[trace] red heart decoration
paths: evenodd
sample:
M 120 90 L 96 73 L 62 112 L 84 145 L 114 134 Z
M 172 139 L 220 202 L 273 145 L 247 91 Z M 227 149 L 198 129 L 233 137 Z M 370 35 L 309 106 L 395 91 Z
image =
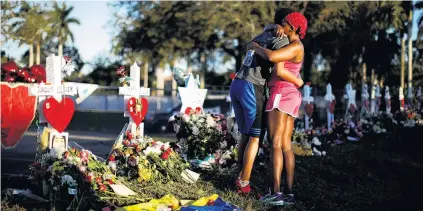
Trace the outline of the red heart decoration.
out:
M 369 100 L 365 100 L 365 106 L 368 110 L 369 108 L 369 104 L 370 106 Z
M 74 103 L 72 99 L 68 97 L 63 97 L 63 98 L 60 103 L 59 103 L 55 98 L 51 97 L 44 101 L 43 108 L 44 115 L 48 123 L 60 133 L 64 132 L 67 127 L 72 119 L 75 109 L 75 107 Z
M 6 149 L 13 148 L 18 144 L 25 132 L 29 127 L 35 116 L 36 108 L 36 96 L 28 96 L 28 86 L 21 84 L 12 87 L 6 83 L 1 83 L 1 139 L 2 147 Z
M 9 61 L 3 64 L 2 65 L 2 69 L 3 69 L 7 72 L 14 72 L 18 71 L 19 68 L 18 67 L 14 61 Z
M 200 107 L 196 107 L 195 112 L 197 114 L 201 114 L 202 113 L 202 109 Z
M 194 112 L 194 110 L 190 107 L 188 107 L 186 108 L 184 113 L 188 115 Z
M 354 113 L 356 108 L 355 107 L 353 104 L 350 104 L 349 109 L 350 112 L 353 113 Z
M 336 101 L 334 100 L 330 103 L 329 108 L 330 113 L 334 114 L 334 110 L 336 103 Z
M 131 97 L 128 101 L 127 105 L 130 116 L 137 126 L 138 127 L 143 120 L 148 110 L 148 102 L 146 98 L 141 98 L 141 110 L 139 107 L 137 112 L 137 100 L 135 97 Z
M 313 104 L 307 103 L 305 106 L 306 113 L 310 118 L 312 116 L 313 110 L 314 109 Z

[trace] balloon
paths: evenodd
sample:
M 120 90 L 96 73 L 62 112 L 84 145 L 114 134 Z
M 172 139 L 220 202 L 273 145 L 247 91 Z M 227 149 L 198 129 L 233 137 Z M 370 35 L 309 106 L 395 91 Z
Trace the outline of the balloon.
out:
M 14 61 L 9 61 L 3 64 L 2 65 L 2 69 L 3 69 L 7 72 L 14 72 L 18 71 L 19 68 L 18 67 Z
M 44 82 L 45 84 L 46 80 L 46 71 L 44 67 L 45 66 L 38 64 L 40 65 L 33 65 L 31 68 L 31 72 L 32 74 L 35 78 L 38 84 L 39 83 Z

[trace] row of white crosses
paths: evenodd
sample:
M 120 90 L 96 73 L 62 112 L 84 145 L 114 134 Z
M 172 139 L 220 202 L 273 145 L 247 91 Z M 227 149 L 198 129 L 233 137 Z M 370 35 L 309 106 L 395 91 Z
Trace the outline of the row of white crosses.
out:
M 303 90 L 303 98 L 302 100 L 305 108 L 307 105 L 308 104 L 312 104 L 314 102 L 314 98 L 311 95 L 311 87 L 307 84 L 305 84 Z M 308 130 L 309 128 L 309 121 L 310 117 L 308 115 L 306 111 L 305 118 L 305 130 Z
M 53 96 L 60 103 L 63 95 L 67 95 L 72 96 L 77 94 L 77 89 L 75 85 L 68 85 L 62 84 L 62 72 L 64 65 L 65 67 L 66 61 L 61 57 L 53 55 L 48 56 L 46 60 L 46 84 L 38 84 L 34 85 L 29 89 L 30 95 L 38 97 L 38 101 L 39 123 L 44 125 L 47 121 L 45 118 L 43 111 L 42 106 L 44 102 L 48 97 Z M 48 124 L 48 128 L 54 133 L 58 133 L 55 129 Z M 62 135 L 68 137 L 68 133 L 62 133 L 57 135 Z M 52 144 L 50 143 L 48 148 L 52 148 Z M 68 140 L 65 140 L 66 145 L 66 149 Z M 61 150 L 57 149 L 58 155 Z M 41 126 L 39 129 L 43 129 Z M 40 136 L 40 130 L 38 135 Z
M 133 79 L 129 81 L 130 85 L 130 86 L 119 87 L 119 95 L 124 95 L 124 117 L 129 117 L 129 128 L 132 134 L 136 134 L 137 126 L 134 121 L 131 117 L 128 108 L 127 103 L 128 105 L 128 101 L 131 97 L 135 97 L 137 100 L 141 96 L 150 96 L 150 88 L 140 87 L 140 68 L 135 61 L 134 63 L 130 68 L 130 74 L 129 76 Z M 139 134 L 142 138 L 144 135 L 144 123 L 142 122 L 139 126 L 140 134 Z

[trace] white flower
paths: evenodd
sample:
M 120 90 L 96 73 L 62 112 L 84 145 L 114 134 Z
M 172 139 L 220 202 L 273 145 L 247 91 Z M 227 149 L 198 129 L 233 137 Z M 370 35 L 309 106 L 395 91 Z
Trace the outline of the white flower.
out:
M 173 115 L 169 118 L 168 122 L 172 122 L 175 121 L 175 117 Z
M 192 134 L 195 135 L 199 135 L 199 129 L 195 126 L 193 126 L 192 129 Z
M 153 147 L 148 147 L 143 151 L 145 155 L 156 154 L 160 154 L 162 153 L 160 149 L 161 148 Z
M 61 182 L 62 185 L 67 184 L 72 187 L 73 187 L 77 185 L 76 181 L 71 177 L 73 176 L 68 175 L 64 175 L 63 177 L 62 175 Z
M 117 169 L 116 162 L 114 161 L 109 161 L 108 166 L 109 166 L 111 170 L 115 172 Z
M 196 122 L 198 120 L 198 116 L 194 114 L 195 115 L 191 115 L 191 121 Z
M 321 144 L 321 143 L 317 137 L 314 137 L 312 140 L 312 144 L 317 145 L 315 146 L 320 146 Z
M 326 156 L 326 151 L 322 151 L 322 155 L 325 156 Z
M 173 124 L 174 128 L 174 130 L 177 134 L 178 133 L 180 129 L 180 125 L 178 124 Z
M 208 128 L 209 127 L 215 127 L 216 126 L 216 122 L 214 121 L 213 117 L 212 117 L 208 115 L 206 120 Z
M 185 122 L 189 122 L 190 121 L 190 117 L 188 115 L 184 114 L 182 117 L 182 120 Z

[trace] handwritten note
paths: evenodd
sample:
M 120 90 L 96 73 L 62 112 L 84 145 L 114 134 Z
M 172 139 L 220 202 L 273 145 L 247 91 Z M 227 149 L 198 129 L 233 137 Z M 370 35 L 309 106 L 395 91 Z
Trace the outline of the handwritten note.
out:
M 58 95 L 56 94 L 63 95 L 75 95 L 77 94 L 77 90 L 76 86 L 72 85 L 49 85 L 39 84 L 41 85 L 35 84 L 37 85 L 33 85 L 30 89 L 30 93 L 31 95 L 40 96 L 45 96 Z
M 149 96 L 150 94 L 150 90 L 149 88 L 139 87 L 119 87 L 119 95 L 132 96 Z

